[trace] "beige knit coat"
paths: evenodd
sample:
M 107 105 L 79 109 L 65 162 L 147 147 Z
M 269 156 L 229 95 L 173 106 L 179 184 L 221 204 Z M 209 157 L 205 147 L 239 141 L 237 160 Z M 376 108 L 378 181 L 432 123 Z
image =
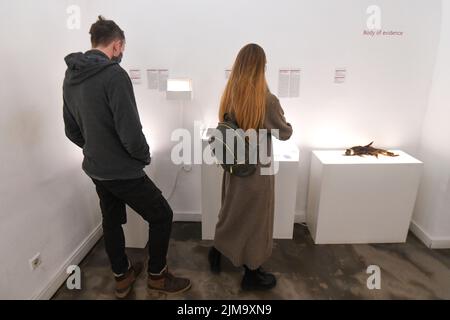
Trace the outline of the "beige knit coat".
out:
M 214 246 L 236 266 L 246 265 L 251 269 L 257 269 L 271 256 L 273 243 L 274 205 L 274 175 L 260 175 L 262 164 L 259 164 L 257 170 L 253 175 L 246 177 L 238 177 L 224 171 L 222 183 L 222 204 L 219 214 L 219 218 L 216 228 L 214 242 Z M 283 110 L 277 97 L 268 92 L 266 104 L 266 114 L 263 127 L 267 129 L 279 129 L 279 140 L 288 140 L 292 134 L 292 126 L 286 122 Z M 267 143 L 270 155 L 272 147 L 270 136 Z

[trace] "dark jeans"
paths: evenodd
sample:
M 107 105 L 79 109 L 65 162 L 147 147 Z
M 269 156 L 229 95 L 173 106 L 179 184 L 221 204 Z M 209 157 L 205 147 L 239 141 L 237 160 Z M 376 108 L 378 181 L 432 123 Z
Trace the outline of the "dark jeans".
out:
M 149 224 L 149 255 L 148 272 L 155 273 L 159 273 L 166 265 L 166 259 L 172 224 L 173 213 L 168 203 L 154 183 L 146 176 L 141 178 L 126 180 L 112 180 L 102 181 L 93 179 L 96 186 L 96 190 L 100 199 L 100 203 L 103 219 L 103 227 L 105 247 L 114 273 L 121 274 L 127 271 L 128 267 L 128 259 L 125 252 L 125 240 L 122 225 L 126 223 L 126 204 L 144 218 Z

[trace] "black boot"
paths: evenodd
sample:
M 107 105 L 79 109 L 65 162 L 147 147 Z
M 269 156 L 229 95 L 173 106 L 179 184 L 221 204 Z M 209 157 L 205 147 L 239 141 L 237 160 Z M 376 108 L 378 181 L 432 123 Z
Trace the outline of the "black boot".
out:
M 272 274 L 265 272 L 261 267 L 255 270 L 250 270 L 247 266 L 243 266 L 245 267 L 245 273 L 242 280 L 241 285 L 242 290 L 267 290 L 271 289 L 275 287 L 277 282 L 275 276 Z
M 213 245 L 210 250 L 208 255 L 208 259 L 210 264 L 210 269 L 213 273 L 217 273 L 217 274 L 221 272 L 221 264 L 220 266 L 221 260 L 221 254 Z

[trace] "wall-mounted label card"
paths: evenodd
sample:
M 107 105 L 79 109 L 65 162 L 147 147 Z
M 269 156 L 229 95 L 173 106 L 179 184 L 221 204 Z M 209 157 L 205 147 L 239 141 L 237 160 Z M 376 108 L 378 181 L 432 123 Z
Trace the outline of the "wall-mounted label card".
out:
M 148 89 L 153 90 L 158 90 L 159 86 L 159 71 L 156 69 L 148 69 L 147 71 Z
M 300 91 L 300 73 L 301 73 L 300 69 L 292 69 L 290 73 L 290 80 L 289 93 L 289 97 L 294 98 L 299 97 Z
M 344 68 L 337 68 L 336 70 L 335 68 L 335 73 L 334 82 L 337 83 L 344 83 L 346 78 L 346 69 Z
M 141 70 L 139 69 L 130 69 L 129 72 L 130 78 L 133 84 L 140 84 L 141 82 Z
M 230 77 L 232 70 L 230 69 L 226 69 L 225 72 L 225 79 L 227 79 L 227 81 Z
M 147 69 L 147 73 L 148 89 L 151 90 L 158 90 L 164 92 L 167 90 L 167 80 L 169 76 L 169 70 L 167 69 Z
M 288 98 L 286 97 L 294 98 L 299 97 L 300 91 L 300 81 L 301 69 L 292 69 L 286 68 L 284 69 L 280 69 L 279 72 L 278 95 L 281 98 Z
M 286 69 L 281 69 L 279 70 L 278 89 L 278 95 L 280 98 L 289 97 L 290 74 L 290 70 Z
M 159 91 L 166 91 L 167 89 L 167 80 L 169 76 L 169 70 L 165 69 L 160 69 L 158 70 L 159 76 Z

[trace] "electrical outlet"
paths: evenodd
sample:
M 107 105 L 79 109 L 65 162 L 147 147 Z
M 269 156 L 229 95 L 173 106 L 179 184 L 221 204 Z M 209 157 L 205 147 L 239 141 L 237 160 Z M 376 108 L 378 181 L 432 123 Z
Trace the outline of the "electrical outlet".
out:
M 29 260 L 29 264 L 31 271 L 33 271 L 38 268 L 41 264 L 42 263 L 40 253 L 37 253 L 34 257 Z

